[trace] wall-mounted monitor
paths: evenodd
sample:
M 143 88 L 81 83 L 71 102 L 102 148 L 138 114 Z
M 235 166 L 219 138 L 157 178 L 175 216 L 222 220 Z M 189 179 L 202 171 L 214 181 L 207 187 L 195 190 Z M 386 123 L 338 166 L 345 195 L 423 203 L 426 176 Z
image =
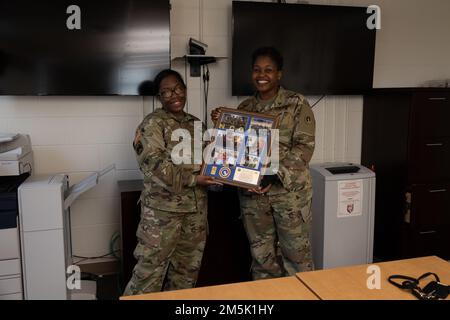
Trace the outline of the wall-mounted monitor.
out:
M 233 18 L 232 79 L 232 95 L 243 96 L 251 95 L 254 91 L 251 81 L 251 56 L 253 51 L 259 47 L 266 46 L 274 46 L 281 52 L 284 58 L 284 63 L 282 83 L 286 88 L 308 95 L 318 95 L 327 94 L 332 95 L 361 94 L 372 88 L 376 31 L 367 28 L 367 21 L 370 17 L 366 7 L 358 7 L 254 2 L 234 1 L 232 10 Z
M 0 0 L 0 95 L 134 95 L 147 94 L 143 91 L 146 81 L 152 80 L 158 72 L 170 66 L 170 17 L 169 0 L 13 0 Z

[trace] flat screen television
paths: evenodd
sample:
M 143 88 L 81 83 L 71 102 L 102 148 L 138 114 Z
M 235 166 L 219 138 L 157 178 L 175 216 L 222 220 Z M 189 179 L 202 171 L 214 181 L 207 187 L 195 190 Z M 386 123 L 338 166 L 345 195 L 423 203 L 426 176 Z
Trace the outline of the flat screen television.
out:
M 0 95 L 146 95 L 147 81 L 152 79 L 161 70 L 170 66 L 170 21 L 169 0 L 14 0 L 0 0 Z M 72 4 L 78 6 L 79 11 L 69 8 Z
M 370 16 L 367 12 L 367 8 L 359 7 L 255 2 L 233 1 L 232 9 L 233 21 L 232 62 L 232 94 L 236 96 L 244 96 L 251 95 L 254 91 L 251 81 L 251 56 L 254 50 L 263 46 L 274 46 L 283 54 L 284 62 L 282 85 L 289 89 L 308 95 L 342 95 L 361 94 L 372 89 L 376 31 L 367 29 L 366 22 Z

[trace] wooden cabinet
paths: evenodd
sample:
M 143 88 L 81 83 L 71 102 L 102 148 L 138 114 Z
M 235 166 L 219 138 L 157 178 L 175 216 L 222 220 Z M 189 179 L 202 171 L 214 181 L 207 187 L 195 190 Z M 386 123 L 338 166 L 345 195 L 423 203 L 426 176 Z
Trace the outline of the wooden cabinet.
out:
M 375 257 L 383 260 L 422 256 L 434 254 L 446 259 L 450 259 L 450 111 L 450 89 L 422 88 L 405 88 L 401 89 L 376 89 L 364 96 L 363 137 L 362 150 L 362 164 L 375 170 L 377 177 L 374 252 Z
M 413 185 L 411 195 L 411 219 L 410 223 L 412 227 L 421 232 L 431 232 L 442 224 L 450 224 L 450 215 L 448 211 L 450 207 L 450 184 L 439 184 L 437 185 Z

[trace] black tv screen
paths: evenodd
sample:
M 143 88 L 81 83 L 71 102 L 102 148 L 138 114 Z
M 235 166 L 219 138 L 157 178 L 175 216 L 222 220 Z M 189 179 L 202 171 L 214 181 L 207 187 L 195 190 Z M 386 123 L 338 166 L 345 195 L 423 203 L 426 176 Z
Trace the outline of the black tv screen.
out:
M 251 95 L 254 91 L 251 81 L 252 62 L 251 57 L 253 51 L 259 47 L 268 46 L 274 46 L 280 51 L 284 59 L 282 85 L 289 89 L 308 95 L 317 95 L 328 94 L 332 95 L 361 94 L 372 88 L 376 31 L 368 29 L 366 23 L 369 16 L 367 8 L 357 7 L 300 4 L 272 3 L 234 1 L 232 6 L 233 20 L 232 75 L 232 94 L 236 96 L 244 96 Z
M 161 70 L 170 66 L 169 0 L 14 0 L 0 0 L 0 95 L 134 95 L 145 94 L 146 81 L 152 79 Z M 73 9 L 72 5 L 78 6 L 79 10 Z

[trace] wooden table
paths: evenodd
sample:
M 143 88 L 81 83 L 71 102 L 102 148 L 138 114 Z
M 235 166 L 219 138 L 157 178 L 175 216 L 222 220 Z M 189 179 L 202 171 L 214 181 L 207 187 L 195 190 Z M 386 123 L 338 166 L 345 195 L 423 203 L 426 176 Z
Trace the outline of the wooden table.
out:
M 403 290 L 396 287 L 389 283 L 387 279 L 390 275 L 397 274 L 409 276 L 416 278 L 427 272 L 434 272 L 439 276 L 442 283 L 450 284 L 450 263 L 435 256 L 364 265 L 324 270 L 300 273 L 296 275 L 300 280 L 304 284 L 322 300 L 417 300 L 408 290 Z M 367 280 L 374 272 L 368 273 L 368 266 L 375 265 L 379 267 L 381 272 L 381 289 L 368 289 L 367 284 Z M 429 282 L 434 277 L 430 277 L 421 281 L 421 287 Z
M 387 279 L 390 275 L 399 274 L 416 278 L 427 272 L 434 272 L 439 276 L 442 283 L 450 284 L 450 263 L 435 256 L 427 257 L 379 263 L 299 273 L 291 277 L 246 282 L 181 290 L 120 297 L 121 300 L 315 300 L 319 299 L 326 300 L 413 300 L 417 299 L 409 291 L 400 289 L 389 283 Z M 380 289 L 368 289 L 367 280 L 375 274 L 367 268 L 371 266 L 378 266 L 380 273 Z M 431 277 L 424 280 L 421 284 L 422 286 L 430 281 Z
M 154 293 L 132 296 L 126 296 L 119 298 L 122 300 L 317 300 L 319 299 L 294 276 L 291 277 L 245 282 L 223 285 L 181 290 Z

